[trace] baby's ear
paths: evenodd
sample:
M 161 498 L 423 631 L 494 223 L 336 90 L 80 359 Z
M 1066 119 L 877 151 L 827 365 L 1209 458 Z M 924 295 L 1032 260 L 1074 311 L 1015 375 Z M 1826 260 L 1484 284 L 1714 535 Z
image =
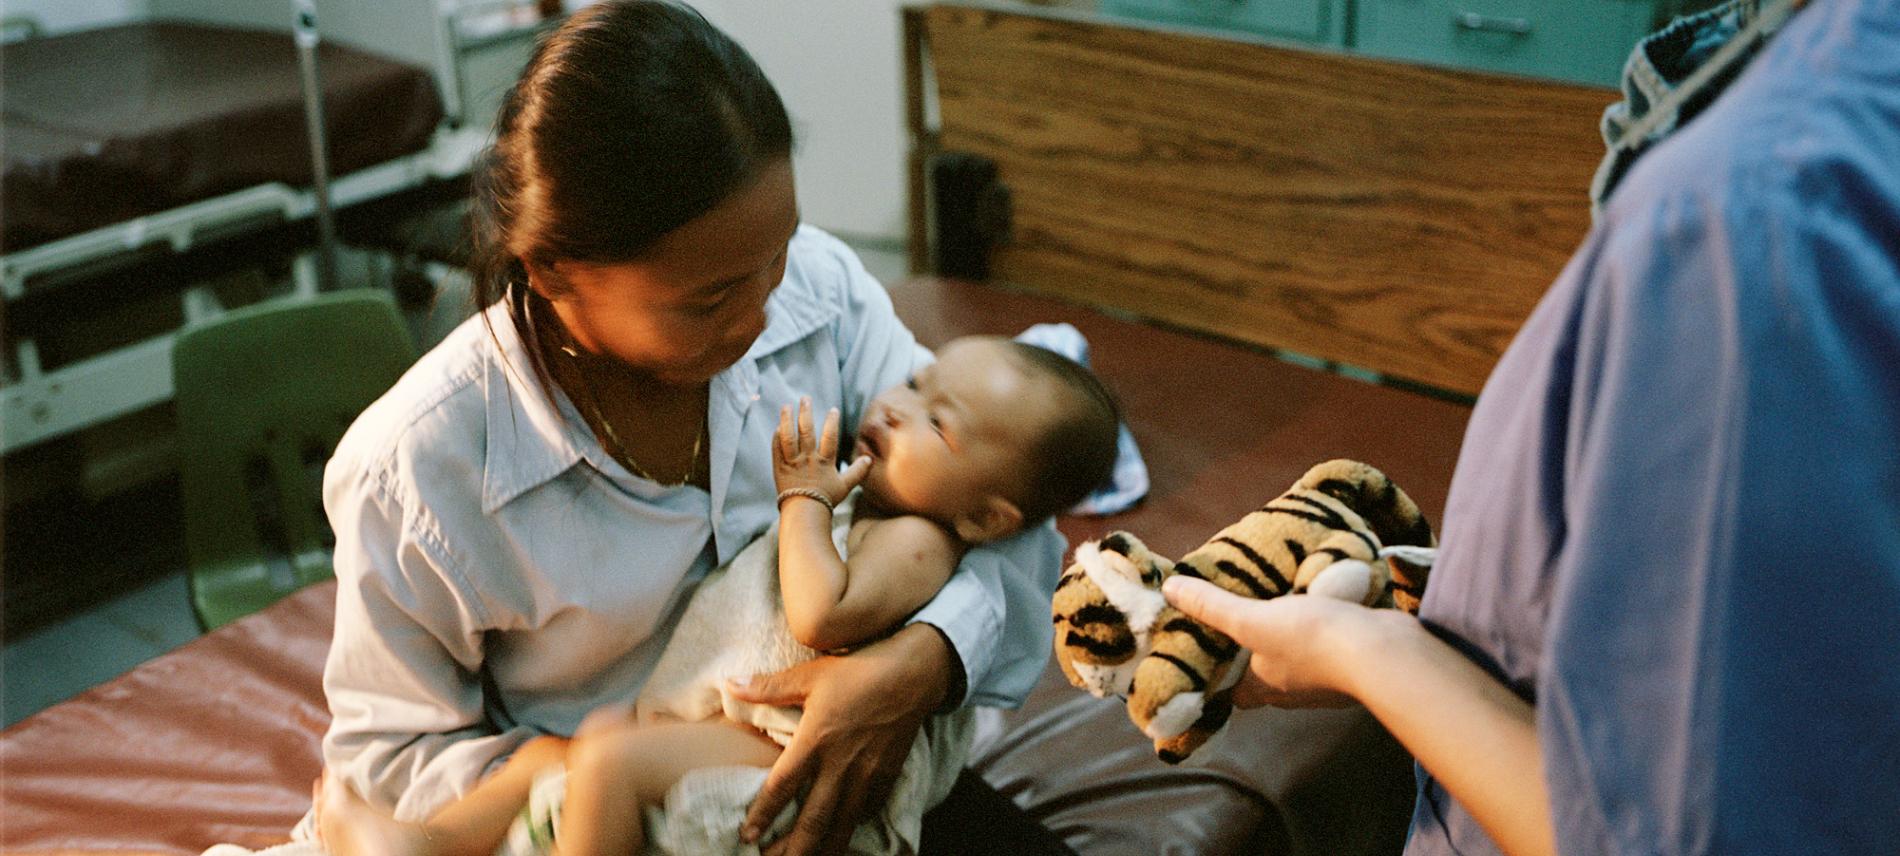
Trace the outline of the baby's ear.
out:
M 1023 514 L 1015 503 L 999 495 L 990 495 L 984 499 L 977 509 L 957 517 L 953 522 L 953 528 L 960 539 L 970 544 L 981 544 L 1008 536 L 1019 530 L 1023 523 Z

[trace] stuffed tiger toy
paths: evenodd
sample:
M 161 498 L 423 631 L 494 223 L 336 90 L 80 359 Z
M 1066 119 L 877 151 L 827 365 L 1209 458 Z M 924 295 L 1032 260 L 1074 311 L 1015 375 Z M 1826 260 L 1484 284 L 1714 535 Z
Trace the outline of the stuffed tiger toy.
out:
M 1207 580 L 1237 595 L 1265 599 L 1291 592 L 1335 597 L 1377 607 L 1393 606 L 1415 614 L 1435 550 L 1433 531 L 1412 500 L 1379 470 L 1354 460 L 1329 460 L 1310 469 L 1291 489 L 1225 529 L 1175 563 L 1155 554 L 1131 534 L 1122 531 L 1078 547 L 1054 594 L 1055 656 L 1069 681 L 1099 697 L 1124 696 L 1132 720 L 1153 740 L 1158 757 L 1171 764 L 1185 759 L 1223 726 L 1232 709 L 1229 691 L 1247 666 L 1247 653 L 1227 636 L 1171 608 L 1160 593 L 1161 582 L 1173 574 L 1187 574 Z

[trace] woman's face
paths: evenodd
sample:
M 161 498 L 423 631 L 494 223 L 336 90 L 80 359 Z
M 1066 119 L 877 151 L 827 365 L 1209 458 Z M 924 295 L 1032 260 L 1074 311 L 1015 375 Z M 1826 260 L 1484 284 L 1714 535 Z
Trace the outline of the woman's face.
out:
M 556 262 L 555 269 L 568 287 L 550 301 L 578 345 L 590 353 L 612 357 L 667 384 L 683 386 L 702 384 L 740 359 L 766 327 L 765 300 L 785 275 L 788 244 L 799 222 L 791 164 L 788 158 L 766 167 L 756 179 L 701 216 L 665 235 L 638 261 L 609 264 Z

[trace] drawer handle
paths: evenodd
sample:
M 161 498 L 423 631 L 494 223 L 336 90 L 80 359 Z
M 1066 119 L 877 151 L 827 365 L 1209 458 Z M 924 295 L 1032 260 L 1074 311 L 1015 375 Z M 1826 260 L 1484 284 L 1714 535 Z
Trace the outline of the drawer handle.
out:
M 1500 33 L 1520 36 L 1529 35 L 1532 29 L 1532 23 L 1527 18 L 1513 18 L 1490 16 L 1470 11 L 1464 11 L 1454 16 L 1454 21 L 1459 28 L 1474 31 Z

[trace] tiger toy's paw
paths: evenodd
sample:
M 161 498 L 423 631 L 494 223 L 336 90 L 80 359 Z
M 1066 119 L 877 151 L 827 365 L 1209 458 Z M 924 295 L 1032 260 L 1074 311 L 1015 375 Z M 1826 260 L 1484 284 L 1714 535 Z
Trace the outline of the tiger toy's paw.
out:
M 1389 572 L 1357 559 L 1346 559 L 1331 563 L 1315 574 L 1306 591 L 1311 594 L 1370 606 L 1381 590 L 1390 586 Z
M 1136 664 L 1149 652 L 1149 638 L 1158 615 L 1167 607 L 1159 590 L 1162 580 L 1172 571 L 1172 562 L 1151 552 L 1137 537 L 1125 532 L 1115 532 L 1097 542 L 1086 542 L 1076 548 L 1074 563 L 1063 573 L 1052 602 L 1055 656 L 1068 681 L 1098 697 L 1126 695 L 1133 680 Z

